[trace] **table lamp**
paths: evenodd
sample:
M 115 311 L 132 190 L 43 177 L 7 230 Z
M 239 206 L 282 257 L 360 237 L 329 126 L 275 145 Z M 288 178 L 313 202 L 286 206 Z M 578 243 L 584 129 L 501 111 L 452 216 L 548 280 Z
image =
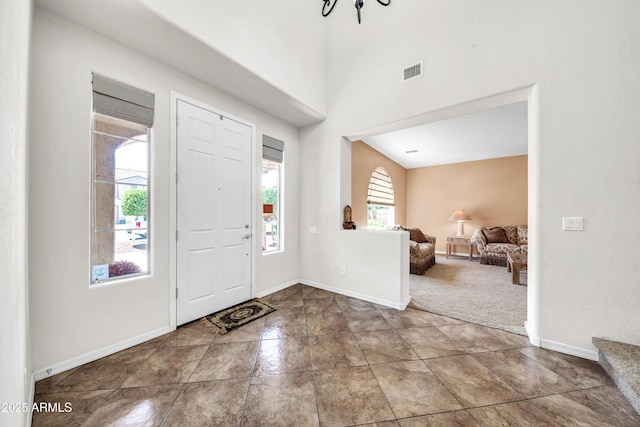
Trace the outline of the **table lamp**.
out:
M 471 219 L 467 213 L 463 210 L 456 210 L 449 219 L 449 220 L 458 222 L 458 227 L 456 236 L 464 236 L 464 222 L 466 221 L 470 221 Z

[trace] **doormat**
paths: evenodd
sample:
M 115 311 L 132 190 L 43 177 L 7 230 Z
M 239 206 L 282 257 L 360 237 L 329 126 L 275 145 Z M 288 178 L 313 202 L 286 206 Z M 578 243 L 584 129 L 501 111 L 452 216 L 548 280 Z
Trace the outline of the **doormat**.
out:
M 225 334 L 230 331 L 251 322 L 276 310 L 276 307 L 272 306 L 266 302 L 256 298 L 234 306 L 203 317 L 201 321 L 215 332 L 219 334 Z

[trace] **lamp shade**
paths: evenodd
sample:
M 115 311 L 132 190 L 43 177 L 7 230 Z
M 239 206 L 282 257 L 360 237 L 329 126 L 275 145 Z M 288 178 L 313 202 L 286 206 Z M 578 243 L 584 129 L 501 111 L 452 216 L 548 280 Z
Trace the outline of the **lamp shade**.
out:
M 273 212 L 273 204 L 263 204 L 263 214 L 272 214 Z
M 463 210 L 456 210 L 449 219 L 449 220 L 456 221 L 470 221 L 471 219 L 469 215 Z

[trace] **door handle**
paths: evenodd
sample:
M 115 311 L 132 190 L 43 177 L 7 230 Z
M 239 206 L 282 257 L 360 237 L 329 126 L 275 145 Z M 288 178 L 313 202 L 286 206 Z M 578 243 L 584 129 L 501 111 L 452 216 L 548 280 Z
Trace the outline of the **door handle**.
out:
M 252 235 L 252 234 L 249 233 L 245 235 L 241 238 L 244 239 L 250 239 Z

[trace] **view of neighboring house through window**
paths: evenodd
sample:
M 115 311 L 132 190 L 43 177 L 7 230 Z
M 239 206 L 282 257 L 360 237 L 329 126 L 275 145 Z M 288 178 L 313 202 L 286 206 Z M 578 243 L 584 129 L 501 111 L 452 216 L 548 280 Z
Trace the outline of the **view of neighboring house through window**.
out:
M 274 139 L 263 134 L 262 186 L 262 249 L 263 253 L 277 251 L 282 249 L 281 239 L 282 233 L 282 208 L 281 173 L 283 157 L 284 142 Z
M 110 80 L 94 74 L 94 95 L 92 149 L 93 158 L 91 282 L 96 283 L 149 273 L 150 219 L 149 215 L 150 197 L 149 188 L 150 128 L 153 116 L 153 95 Z
M 368 203 L 367 216 L 367 227 L 371 229 L 388 227 L 395 224 L 395 207 L 393 186 L 388 172 L 382 167 L 377 167 L 371 175 L 368 190 L 367 205 Z

